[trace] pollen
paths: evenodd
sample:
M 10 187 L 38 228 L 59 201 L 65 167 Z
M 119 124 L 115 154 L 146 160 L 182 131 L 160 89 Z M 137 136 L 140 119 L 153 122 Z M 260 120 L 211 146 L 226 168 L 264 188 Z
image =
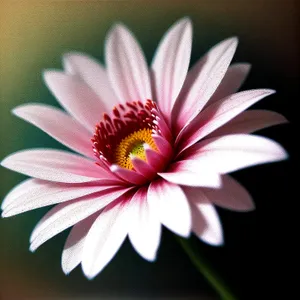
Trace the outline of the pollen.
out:
M 148 128 L 144 128 L 134 132 L 129 135 L 122 140 L 116 148 L 115 153 L 115 163 L 122 167 L 130 170 L 134 169 L 131 159 L 133 156 L 145 161 L 146 161 L 146 156 L 144 146 L 146 143 L 153 150 L 157 151 L 156 145 L 152 137 L 152 130 Z
M 99 123 L 95 127 L 94 135 L 92 139 L 94 153 L 98 160 L 97 163 L 109 169 L 114 164 L 126 169 L 135 171 L 132 161 L 133 157 L 138 158 L 147 162 L 145 150 L 147 148 L 159 152 L 152 135 L 161 135 L 161 130 L 159 126 L 163 121 L 163 117 L 160 113 L 157 106 L 150 98 L 144 102 L 138 101 L 128 102 L 116 105 L 110 114 L 105 113 Z

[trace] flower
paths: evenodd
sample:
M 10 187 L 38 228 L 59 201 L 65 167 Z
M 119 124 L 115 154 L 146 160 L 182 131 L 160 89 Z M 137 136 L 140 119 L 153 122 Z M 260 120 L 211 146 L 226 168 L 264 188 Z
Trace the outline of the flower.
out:
M 63 56 L 64 71 L 44 71 L 45 83 L 66 112 L 47 105 L 35 104 L 23 104 L 12 111 L 15 115 L 34 125 L 79 154 L 49 149 L 34 149 L 16 152 L 2 160 L 2 166 L 32 177 L 15 187 L 6 197 L 2 204 L 3 218 L 48 205 L 55 205 L 36 226 L 30 238 L 30 250 L 34 251 L 42 244 L 67 228 L 72 227 L 62 254 L 62 269 L 67 274 L 81 263 L 85 275 L 89 278 L 95 277 L 113 257 L 127 236 L 135 249 L 142 257 L 150 261 L 155 259 L 160 240 L 161 224 L 180 236 L 188 237 L 192 231 L 203 241 L 213 245 L 223 244 L 222 228 L 214 205 L 237 211 L 252 211 L 254 205 L 250 195 L 238 182 L 226 174 L 249 166 L 282 160 L 287 157 L 285 150 L 277 143 L 266 138 L 249 134 L 259 129 L 286 122 L 283 116 L 274 112 L 262 110 L 244 110 L 275 91 L 267 89 L 250 90 L 236 93 L 250 70 L 249 64 L 230 64 L 237 45 L 237 38 L 229 38 L 214 47 L 189 71 L 192 37 L 192 27 L 189 18 L 184 18 L 173 25 L 166 33 L 159 45 L 149 70 L 140 47 L 131 33 L 122 25 L 118 24 L 109 32 L 105 47 L 106 69 L 92 58 L 80 53 L 70 53 Z

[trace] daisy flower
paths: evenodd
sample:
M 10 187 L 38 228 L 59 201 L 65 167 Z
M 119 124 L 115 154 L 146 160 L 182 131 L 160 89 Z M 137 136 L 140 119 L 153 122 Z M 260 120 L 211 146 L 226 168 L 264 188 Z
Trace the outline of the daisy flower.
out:
M 189 18 L 184 18 L 175 23 L 166 33 L 159 44 L 150 68 L 148 68 L 143 52 L 131 32 L 121 24 L 115 25 L 108 34 L 105 46 L 105 56 L 106 68 L 88 56 L 80 53 L 68 53 L 63 56 L 63 71 L 48 70 L 44 72 L 44 81 L 65 111 L 47 105 L 37 104 L 25 104 L 14 108 L 13 114 L 36 126 L 78 154 L 52 149 L 34 149 L 19 151 L 8 156 L 1 163 L 4 167 L 31 177 L 18 185 L 7 195 L 2 204 L 2 217 L 7 217 L 45 206 L 54 205 L 35 227 L 30 238 L 30 250 L 34 251 L 49 239 L 72 226 L 62 253 L 62 269 L 67 274 L 80 264 L 86 277 L 93 278 L 105 267 L 118 250 L 127 236 L 135 249 L 145 260 L 154 261 L 160 241 L 162 225 L 181 237 L 188 237 L 192 232 L 204 242 L 214 245 L 223 244 L 222 227 L 214 205 L 237 211 L 250 211 L 254 209 L 254 204 L 248 192 L 230 176 L 225 174 L 250 166 L 282 160 L 287 157 L 285 150 L 276 142 L 250 133 L 269 126 L 287 122 L 281 114 L 265 110 L 245 110 L 258 101 L 274 93 L 273 89 L 260 89 L 237 92 L 249 72 L 250 66 L 244 63 L 230 65 L 237 46 L 237 37 L 229 38 L 215 46 L 189 70 L 192 41 L 192 27 Z

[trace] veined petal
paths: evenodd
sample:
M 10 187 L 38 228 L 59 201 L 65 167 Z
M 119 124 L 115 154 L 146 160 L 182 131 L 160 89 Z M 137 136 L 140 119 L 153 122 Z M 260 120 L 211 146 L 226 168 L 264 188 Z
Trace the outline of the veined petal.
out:
M 144 150 L 146 155 L 146 159 L 149 165 L 150 165 L 158 172 L 162 170 L 163 170 L 170 158 L 168 159 L 156 151 L 150 148 L 150 146 L 146 144 L 144 144 Z
M 145 183 L 147 180 L 147 178 L 140 174 L 132 170 L 126 169 L 114 164 L 114 165 L 111 166 L 110 169 L 114 174 L 126 182 L 128 182 L 132 184 L 139 185 Z
M 13 109 L 13 114 L 34 125 L 48 134 L 52 137 L 68 147 L 73 150 L 84 155 L 89 157 L 94 158 L 94 154 L 92 150 L 91 140 L 90 142 L 91 135 L 89 131 L 68 115 L 62 111 L 53 107 L 45 105 L 37 104 L 26 104 L 17 107 Z
M 169 229 L 179 235 L 186 237 L 190 235 L 191 225 L 191 214 L 189 205 L 185 195 L 182 190 L 178 185 L 168 182 L 163 179 L 158 179 L 150 184 L 148 191 L 148 198 L 149 204 L 156 213 L 161 223 Z
M 140 101 L 144 102 L 148 99 L 152 99 L 149 74 L 147 64 L 143 53 L 140 47 L 130 31 L 123 26 L 119 24 L 112 29 L 108 35 L 105 50 L 106 60 L 108 75 L 113 88 L 121 103 L 125 103 L 127 101 Z
M 131 159 L 133 166 L 136 172 L 137 172 L 143 176 L 150 180 L 156 175 L 156 170 L 149 164 L 145 161 L 134 156 L 132 156 Z
M 77 198 L 110 189 L 113 186 L 104 186 L 101 182 L 77 184 L 71 184 L 52 182 L 35 179 L 31 179 L 26 185 L 28 189 L 24 190 L 24 185 L 19 185 L 20 192 L 14 190 L 14 193 L 9 193 L 6 197 L 8 203 L 3 210 L 2 217 L 8 217 L 38 208 L 68 201 Z
M 191 188 L 185 187 L 184 191 L 191 205 L 192 215 L 192 222 L 193 232 L 202 240 L 207 243 L 211 245 L 217 246 L 223 244 L 223 232 L 221 223 L 216 210 L 209 200 L 200 188 Z
M 160 136 L 155 134 L 152 134 L 152 138 L 153 138 L 158 149 L 161 155 L 168 159 L 172 157 L 173 155 L 173 150 L 170 144 L 167 140 Z
M 221 185 L 221 181 L 220 176 L 214 168 L 215 167 L 209 164 L 204 160 L 184 160 L 176 162 L 170 165 L 170 167 L 164 172 L 158 173 L 161 177 L 170 182 L 175 183 L 180 185 L 184 185 L 198 187 L 204 187 L 219 188 Z
M 91 216 L 74 225 L 69 234 L 63 249 L 61 261 L 62 269 L 65 274 L 69 274 L 76 266 L 80 264 L 82 260 L 83 248 L 87 235 L 92 225 L 96 219 L 99 215 L 99 213 L 96 213 Z
M 2 211 L 3 210 L 7 209 L 5 208 L 12 204 L 15 199 L 19 197 L 23 194 L 27 192 L 29 190 L 33 190 L 38 188 L 34 182 L 33 184 L 34 179 L 27 179 L 25 180 L 14 187 L 6 196 L 2 202 L 1 207 Z
M 41 245 L 51 238 L 68 228 L 88 217 L 98 211 L 102 209 L 110 203 L 118 198 L 130 189 L 119 189 L 115 188 L 108 191 L 104 191 L 96 194 L 97 195 L 89 195 L 70 202 L 58 204 L 47 213 L 36 226 L 33 231 L 30 238 L 31 245 L 29 250 L 34 251 Z
M 231 134 L 245 134 L 250 133 L 272 126 L 281 124 L 288 123 L 288 121 L 285 117 L 280 114 L 276 112 L 264 110 L 248 110 L 243 112 L 221 127 L 214 131 L 206 137 L 209 138 Z
M 151 208 L 148 203 L 147 196 L 147 187 L 141 187 L 135 194 L 131 200 L 132 210 L 132 222 L 129 231 L 129 238 L 132 244 L 135 249 L 141 256 L 147 260 L 151 261 L 155 260 L 158 247 L 160 242 L 161 230 L 161 224 L 155 212 Z
M 122 197 L 123 199 L 106 207 L 93 224 L 87 236 L 83 251 L 82 268 L 85 275 L 90 279 L 94 278 L 104 268 L 117 252 L 124 240 L 128 232 L 131 221 L 131 212 L 128 204 L 132 195 L 131 192 L 130 194 Z
M 57 150 L 43 149 L 33 149 L 29 150 L 25 150 L 14 153 L 6 157 L 1 163 L 2 166 L 12 170 L 29 176 L 41 179 L 59 182 L 72 183 L 77 183 L 95 181 L 102 179 L 104 180 L 103 184 L 116 182 L 118 179 L 100 167 L 98 167 L 95 163 L 75 154 Z
M 222 187 L 219 189 L 202 189 L 202 191 L 209 200 L 216 205 L 220 206 L 220 207 L 232 210 L 241 212 L 246 211 L 251 211 L 255 209 L 255 205 L 253 201 L 251 196 L 245 188 L 229 175 L 222 175 Z
M 242 134 L 237 134 L 233 135 L 228 135 L 207 140 L 205 140 L 189 148 L 184 154 L 184 158 L 191 160 L 195 160 L 195 164 L 197 160 L 204 161 L 212 166 L 217 171 L 222 174 L 232 172 L 244 168 L 260 164 L 279 161 L 287 158 L 287 153 L 279 144 L 267 138 L 252 135 Z
M 215 92 L 209 100 L 204 107 L 204 109 L 208 106 L 219 100 L 237 92 L 239 90 L 249 73 L 251 68 L 251 65 L 246 63 L 236 63 L 229 66 L 229 67 L 223 79 Z
M 190 21 L 187 17 L 175 23 L 175 24 L 166 32 L 159 45 L 152 64 L 154 85 L 155 87 L 157 101 L 161 110 L 165 117 L 169 117 L 176 99 L 180 91 L 186 76 L 188 70 L 190 59 L 192 43 L 192 26 Z
M 272 90 L 267 90 L 264 89 L 260 90 L 252 90 L 240 92 L 227 97 L 218 101 L 211 105 L 195 118 L 189 127 L 185 127 L 186 130 L 182 130 L 175 141 L 180 145 L 179 147 L 180 151 L 182 151 L 195 143 L 215 130 L 223 125 L 243 111 L 252 105 L 265 97 L 270 95 L 275 92 Z
M 76 76 L 66 74 L 62 72 L 56 71 L 45 71 L 43 75 L 44 75 L 44 80 L 46 84 L 50 90 L 57 99 L 62 106 L 76 119 L 92 133 L 100 118 L 102 113 L 106 111 L 104 105 L 94 91 L 85 83 Z
M 189 124 L 199 113 L 216 90 L 224 76 L 235 52 L 238 43 L 237 38 L 230 38 L 220 43 L 211 49 L 195 66 L 190 72 L 187 77 L 187 79 L 182 91 L 178 99 L 178 104 L 175 105 L 173 119 L 175 122 L 174 124 L 177 132 L 189 125 Z
M 72 52 L 70 53 L 66 53 L 63 57 L 63 62 L 65 70 L 67 73 L 78 76 L 81 79 L 88 84 L 97 95 L 108 111 L 110 111 L 114 105 L 116 105 L 118 102 L 117 98 L 112 88 L 106 71 L 102 65 L 93 58 L 83 53 Z

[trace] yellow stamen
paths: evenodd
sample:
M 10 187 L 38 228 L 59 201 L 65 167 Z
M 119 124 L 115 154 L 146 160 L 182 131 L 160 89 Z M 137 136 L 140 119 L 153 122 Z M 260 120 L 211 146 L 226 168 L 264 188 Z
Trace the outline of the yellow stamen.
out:
M 140 159 L 146 161 L 146 155 L 144 149 L 144 144 L 149 145 L 153 150 L 157 151 L 156 145 L 151 135 L 152 134 L 151 129 L 141 129 L 135 132 L 134 132 L 123 139 L 117 147 L 115 154 L 115 162 L 120 166 L 127 169 L 132 170 L 133 166 L 131 159 L 132 156 L 138 157 Z

